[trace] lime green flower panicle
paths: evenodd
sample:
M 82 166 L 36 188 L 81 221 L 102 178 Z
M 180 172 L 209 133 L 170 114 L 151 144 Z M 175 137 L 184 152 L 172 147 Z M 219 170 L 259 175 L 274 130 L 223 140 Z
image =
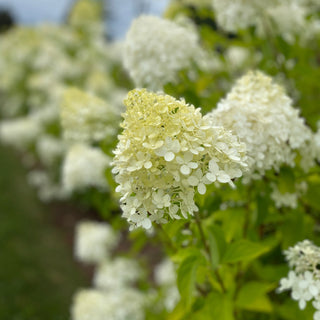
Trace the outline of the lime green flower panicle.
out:
M 123 131 L 119 138 L 118 146 L 114 152 L 113 169 L 116 181 L 119 185 L 116 190 L 122 194 L 121 203 L 123 215 L 131 224 L 131 228 L 142 226 L 147 229 L 151 227 L 153 221 L 164 224 L 169 218 L 174 219 L 187 218 L 199 209 L 194 202 L 194 195 L 196 191 L 203 195 L 206 191 L 206 185 L 216 181 L 222 183 L 233 184 L 231 179 L 242 176 L 242 170 L 245 165 L 245 151 L 244 144 L 239 143 L 237 137 L 220 127 L 212 127 L 208 119 L 202 116 L 200 110 L 191 105 L 186 104 L 183 100 L 177 100 L 171 96 L 149 92 L 145 89 L 137 89 L 130 92 L 124 102 L 128 110 L 123 114 L 124 120 L 122 124 Z
M 64 131 L 64 137 L 67 141 L 76 142 L 96 142 L 105 139 L 113 139 L 116 134 L 117 130 L 118 117 L 117 112 L 112 105 L 107 104 L 104 100 L 99 99 L 99 98 L 75 88 L 67 89 L 64 94 L 63 100 L 60 106 L 60 110 L 61 124 Z

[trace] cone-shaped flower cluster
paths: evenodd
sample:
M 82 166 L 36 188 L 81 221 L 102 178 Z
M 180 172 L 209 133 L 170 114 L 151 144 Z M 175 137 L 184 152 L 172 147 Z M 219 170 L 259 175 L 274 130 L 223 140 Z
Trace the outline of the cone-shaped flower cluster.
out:
M 278 290 L 280 292 L 287 290 L 291 290 L 291 298 L 299 302 L 299 308 L 303 310 L 306 306 L 306 302 L 313 300 L 312 303 L 317 311 L 314 314 L 314 319 L 316 320 L 320 319 L 320 273 L 318 268 L 320 259 L 320 248 L 315 245 L 309 240 L 305 240 L 298 243 L 284 252 L 289 265 L 291 269 L 286 278 L 282 278 Z
M 232 179 L 242 176 L 242 168 L 246 166 L 245 161 L 245 144 L 239 143 L 238 138 L 221 127 L 212 127 L 209 120 L 201 115 L 200 110 L 168 95 L 155 94 L 144 89 L 130 91 L 125 102 L 128 110 L 123 114 L 124 120 L 122 124 L 123 132 L 119 137 L 119 141 L 113 162 L 115 178 L 118 184 L 117 191 L 122 194 L 121 205 L 124 217 L 134 226 L 142 226 L 150 229 L 152 220 L 158 223 L 166 222 L 168 218 L 177 219 L 191 215 L 198 209 L 194 201 L 194 195 L 196 190 L 201 194 L 206 193 L 206 185 L 216 181 L 222 183 L 228 183 L 232 185 Z
M 249 169 L 247 176 L 260 177 L 266 170 L 273 169 L 278 170 L 281 164 L 287 164 L 293 166 L 297 151 L 304 149 L 312 140 L 312 131 L 304 124 L 304 119 L 299 116 L 299 110 L 292 107 L 292 101 L 286 94 L 282 87 L 272 82 L 272 78 L 260 72 L 248 72 L 246 75 L 239 79 L 226 98 L 219 102 L 217 109 L 214 110 L 207 116 L 212 117 L 212 123 L 216 125 L 221 125 L 238 135 L 241 140 L 246 143 L 247 149 Z
M 64 130 L 64 138 L 69 141 L 78 142 L 93 142 L 112 137 L 116 134 L 116 130 L 114 123 L 118 121 L 117 111 L 113 107 L 97 97 L 93 96 L 75 88 L 72 88 L 65 91 L 64 98 L 61 104 L 61 123 Z
M 97 148 L 82 144 L 74 144 L 68 151 L 64 160 L 62 171 L 63 188 L 70 193 L 78 191 L 82 191 L 89 187 L 93 187 L 104 190 L 108 187 L 107 182 L 105 178 L 104 173 L 110 162 L 110 158 L 98 148 Z
M 193 61 L 200 61 L 204 59 L 202 51 L 198 43 L 198 36 L 194 31 L 181 26 L 174 22 L 156 17 L 152 16 L 139 16 L 133 23 L 126 37 L 124 57 L 124 65 L 137 86 L 144 86 L 154 90 L 161 90 L 164 84 L 175 81 L 178 70 L 186 69 L 191 66 Z

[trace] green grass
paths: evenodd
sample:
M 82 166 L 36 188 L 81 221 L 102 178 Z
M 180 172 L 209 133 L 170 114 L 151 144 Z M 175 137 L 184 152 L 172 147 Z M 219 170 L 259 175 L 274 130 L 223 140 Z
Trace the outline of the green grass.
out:
M 69 311 L 73 293 L 80 287 L 88 285 L 84 275 L 73 260 L 71 248 L 65 244 L 61 231 L 50 223 L 50 218 L 45 206 L 38 201 L 33 190 L 29 187 L 26 181 L 25 171 L 22 167 L 16 155 L 0 145 L 0 286 L 0 319 L 9 320 L 64 320 L 69 319 Z

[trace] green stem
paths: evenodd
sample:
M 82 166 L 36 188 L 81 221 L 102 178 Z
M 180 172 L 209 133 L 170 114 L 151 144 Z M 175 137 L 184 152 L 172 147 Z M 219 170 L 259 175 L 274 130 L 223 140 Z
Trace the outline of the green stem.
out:
M 162 237 L 168 248 L 173 252 L 177 252 L 177 249 L 171 239 L 163 228 L 161 224 L 156 224 L 157 229 L 158 229 L 163 236 L 164 237 Z
M 199 212 L 195 212 L 195 219 L 200 235 L 200 237 L 204 246 L 205 250 L 207 253 L 209 257 L 210 262 L 211 264 L 211 254 L 210 249 L 206 240 L 204 232 L 202 226 L 200 217 L 198 213 Z M 226 291 L 223 281 L 218 270 L 216 269 L 215 268 L 214 272 L 217 279 L 220 285 L 223 292 L 225 293 Z

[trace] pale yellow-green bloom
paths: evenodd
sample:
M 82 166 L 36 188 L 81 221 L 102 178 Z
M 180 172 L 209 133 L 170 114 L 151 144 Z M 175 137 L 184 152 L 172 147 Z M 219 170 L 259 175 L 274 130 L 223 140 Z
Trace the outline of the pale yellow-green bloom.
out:
M 64 137 L 67 141 L 80 142 L 90 142 L 99 141 L 105 139 L 113 139 L 117 131 L 117 125 L 119 121 L 119 117 L 114 107 L 103 100 L 99 98 L 75 88 L 71 88 L 65 91 L 63 100 L 60 107 L 61 124 L 64 131 Z
M 242 169 L 245 165 L 245 149 L 244 144 L 239 143 L 238 138 L 221 127 L 212 127 L 208 119 L 202 116 L 200 110 L 168 95 L 156 94 L 143 89 L 130 91 L 125 102 L 127 110 L 123 115 L 124 119 L 122 126 L 124 130 L 120 136 L 113 163 L 113 171 L 116 175 L 117 191 L 122 194 L 121 203 L 123 215 L 133 226 L 142 226 L 149 229 L 152 221 L 159 223 L 166 222 L 168 218 L 177 219 L 191 215 L 198 209 L 194 201 L 195 190 L 202 194 L 206 193 L 206 185 L 216 181 L 222 183 L 228 183 L 232 185 L 232 179 L 242 175 Z
M 292 101 L 285 91 L 283 87 L 273 82 L 271 77 L 258 71 L 254 72 L 250 71 L 239 79 L 225 98 L 220 101 L 217 106 L 208 116 L 212 118 L 213 124 L 223 126 L 239 136 L 242 141 L 246 143 L 247 149 L 249 170 L 246 175 L 246 179 L 261 177 L 266 171 L 272 169 L 278 170 L 283 163 L 294 167 L 297 151 L 300 151 L 303 157 L 301 164 L 306 170 L 313 164 L 312 153 L 304 152 L 312 142 L 312 131 L 307 127 L 303 118 L 299 116 L 299 110 L 292 107 Z

